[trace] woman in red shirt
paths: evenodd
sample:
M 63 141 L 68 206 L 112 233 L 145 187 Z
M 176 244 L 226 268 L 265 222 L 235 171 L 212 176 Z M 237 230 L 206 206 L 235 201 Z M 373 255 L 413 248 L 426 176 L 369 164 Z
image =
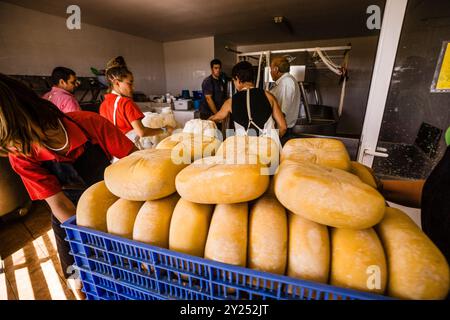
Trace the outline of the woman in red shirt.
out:
M 66 234 L 60 225 L 76 213 L 76 205 L 83 191 L 93 184 L 103 180 L 104 169 L 109 165 L 112 157 L 122 158 L 137 150 L 133 143 L 108 121 L 96 113 L 78 111 L 65 114 L 50 102 L 41 98 L 30 89 L 20 82 L 0 74 L 0 151 L 8 155 L 11 165 L 15 172 L 19 174 L 32 200 L 45 200 L 50 207 L 52 214 L 52 227 L 55 233 L 58 251 L 64 273 L 67 278 L 71 275 L 68 268 L 73 264 L 73 258 L 69 253 L 70 247 L 64 239 Z
M 151 129 L 143 126 L 141 121 L 144 117 L 143 113 L 132 99 L 133 93 L 133 75 L 128 69 L 122 57 L 117 57 L 107 64 L 106 76 L 111 86 L 111 93 L 105 95 L 105 98 L 100 107 L 100 115 L 107 119 L 112 123 L 133 142 L 139 146 L 139 139 L 145 136 L 154 136 L 162 133 L 167 129 Z

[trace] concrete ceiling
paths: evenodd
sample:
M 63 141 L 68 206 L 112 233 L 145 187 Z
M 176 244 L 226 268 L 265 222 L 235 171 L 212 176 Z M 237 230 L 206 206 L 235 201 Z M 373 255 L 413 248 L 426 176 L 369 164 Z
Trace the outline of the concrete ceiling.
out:
M 383 8 L 385 0 L 245 0 L 128 0 L 124 1 L 110 0 L 39 0 L 6 0 L 6 2 L 58 16 L 67 17 L 66 8 L 73 3 L 81 7 L 82 22 L 91 24 L 135 35 L 162 42 L 189 39 L 210 36 L 221 36 L 238 45 L 348 37 L 358 36 L 377 35 L 378 31 L 367 30 L 366 23 L 368 16 L 366 10 L 369 5 L 376 4 Z M 288 24 L 274 24 L 273 16 L 283 16 Z

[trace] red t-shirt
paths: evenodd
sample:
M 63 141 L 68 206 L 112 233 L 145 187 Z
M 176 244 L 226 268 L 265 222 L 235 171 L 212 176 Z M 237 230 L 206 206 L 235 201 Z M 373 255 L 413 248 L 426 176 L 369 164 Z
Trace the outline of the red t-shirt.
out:
M 98 144 L 109 158 L 115 157 L 122 158 L 126 156 L 132 151 L 134 144 L 124 135 L 105 119 L 97 114 L 92 112 L 78 111 L 65 114 L 75 121 L 73 122 L 68 119 L 62 119 L 62 122 L 68 134 L 70 147 L 65 156 L 60 155 L 46 148 L 35 146 L 32 151 L 32 155 L 27 157 L 22 155 L 9 154 L 9 159 L 12 167 L 17 174 L 19 174 L 32 200 L 42 200 L 61 192 L 61 187 L 57 178 L 40 165 L 43 161 L 54 160 L 58 162 L 74 162 L 84 151 L 84 145 L 88 140 L 81 127 L 85 130 L 93 144 Z
M 116 114 L 116 125 L 122 133 L 126 134 L 133 129 L 131 123 L 136 120 L 140 120 L 144 118 L 144 115 L 136 103 L 130 98 L 125 97 L 121 97 L 118 103 Z M 114 106 L 117 96 L 116 94 L 106 94 L 105 98 L 100 107 L 100 115 L 107 119 L 114 124 Z

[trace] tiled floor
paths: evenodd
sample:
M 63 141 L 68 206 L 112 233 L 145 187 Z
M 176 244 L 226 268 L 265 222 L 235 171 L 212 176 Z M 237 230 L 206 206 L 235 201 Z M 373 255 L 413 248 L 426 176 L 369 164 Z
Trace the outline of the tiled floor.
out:
M 75 299 L 72 293 L 68 288 L 62 272 L 57 253 L 54 235 L 51 229 L 50 212 L 44 202 L 35 202 L 28 215 L 17 220 L 4 223 L 0 223 L 0 300 L 52 300 L 71 300 Z

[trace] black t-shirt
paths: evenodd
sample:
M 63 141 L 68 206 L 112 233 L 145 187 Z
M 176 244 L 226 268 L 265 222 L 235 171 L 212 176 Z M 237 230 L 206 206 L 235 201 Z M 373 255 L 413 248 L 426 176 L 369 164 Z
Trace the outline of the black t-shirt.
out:
M 426 181 L 422 192 L 421 217 L 422 229 L 440 250 L 444 255 L 450 264 L 450 146 L 448 146 L 444 155 L 440 162 L 436 166 Z
M 257 88 L 251 88 L 250 91 L 250 104 L 251 114 L 253 121 L 258 127 L 263 129 L 265 124 L 272 114 L 272 108 L 270 103 L 266 95 L 265 90 Z M 246 130 L 249 123 L 249 119 L 247 109 L 247 90 L 243 90 L 233 95 L 232 100 L 232 109 L 231 120 L 243 126 Z M 258 133 L 259 130 L 253 125 L 249 127 L 253 129 Z
M 213 115 L 207 103 L 206 99 L 206 95 L 211 95 L 217 109 L 220 110 L 226 99 L 226 85 L 221 79 L 216 79 L 211 75 L 204 79 L 202 84 L 202 88 L 203 98 L 200 107 L 200 113 L 204 114 L 208 114 Z

